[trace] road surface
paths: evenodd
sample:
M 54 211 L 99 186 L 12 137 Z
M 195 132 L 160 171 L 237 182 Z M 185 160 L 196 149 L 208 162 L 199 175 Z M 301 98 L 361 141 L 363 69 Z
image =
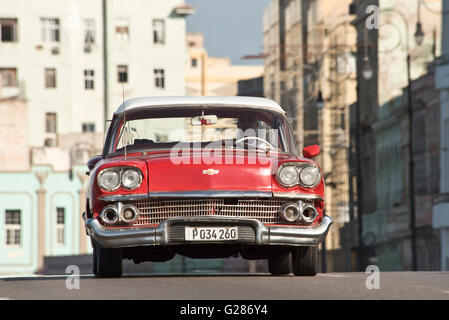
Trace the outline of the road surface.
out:
M 314 277 L 298 277 L 290 276 L 274 277 L 267 274 L 171 274 L 126 275 L 117 279 L 98 279 L 90 275 L 81 275 L 78 282 L 64 274 L 52 276 L 0 276 L 0 299 L 129 299 L 188 300 L 300 300 L 321 299 L 425 299 L 440 299 L 449 300 L 449 272 L 380 272 L 378 284 L 379 288 L 367 289 L 367 279 L 371 275 L 364 273 L 329 273 L 319 274 Z M 368 286 L 373 287 L 374 282 L 371 277 L 368 281 Z M 73 288 L 68 290 L 67 285 Z M 80 289 L 75 289 L 78 284 Z

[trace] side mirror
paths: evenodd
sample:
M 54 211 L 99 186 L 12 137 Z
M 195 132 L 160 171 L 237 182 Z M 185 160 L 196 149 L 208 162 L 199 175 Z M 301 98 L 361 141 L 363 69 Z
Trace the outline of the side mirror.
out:
M 317 145 L 309 145 L 311 146 L 304 147 L 303 150 L 303 155 L 305 158 L 309 158 L 309 159 L 314 157 L 320 154 L 320 147 Z
M 102 158 L 102 156 L 101 155 L 97 155 L 95 156 L 89 160 L 87 164 L 89 171 L 93 171 L 92 170 L 95 166 Z

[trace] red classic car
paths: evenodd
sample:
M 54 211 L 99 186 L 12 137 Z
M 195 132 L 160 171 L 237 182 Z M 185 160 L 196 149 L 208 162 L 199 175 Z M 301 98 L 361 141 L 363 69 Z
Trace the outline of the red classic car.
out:
M 324 182 L 320 166 L 310 159 L 319 154 L 319 147 L 315 145 L 304 148 L 303 157 L 299 157 L 291 127 L 282 108 L 272 100 L 248 97 L 153 97 L 126 100 L 115 112 L 106 137 L 102 155 L 92 158 L 88 164 L 90 179 L 84 215 L 85 226 L 93 247 L 94 274 L 98 277 L 118 277 L 122 275 L 122 259 L 131 259 L 136 263 L 147 261 L 168 261 L 176 254 L 194 258 L 224 258 L 239 255 L 245 259 L 267 259 L 270 273 L 274 275 L 293 274 L 299 276 L 317 274 L 317 245 L 323 241 L 333 220 L 324 214 Z

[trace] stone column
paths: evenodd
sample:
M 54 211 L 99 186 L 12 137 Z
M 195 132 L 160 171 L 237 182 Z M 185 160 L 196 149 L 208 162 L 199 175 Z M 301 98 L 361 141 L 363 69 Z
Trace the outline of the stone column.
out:
M 48 176 L 48 172 L 36 172 L 35 174 L 39 182 L 40 186 L 37 191 L 38 199 L 38 251 L 37 253 L 38 257 L 37 270 L 39 271 L 43 269 L 44 265 L 44 261 L 46 242 L 46 191 L 43 185 Z
M 87 247 L 86 245 L 87 237 L 85 229 L 85 224 L 83 219 L 82 218 L 82 213 L 85 211 L 86 205 L 85 201 L 86 197 L 86 187 L 85 187 L 87 179 L 87 175 L 86 175 L 81 172 L 77 172 L 77 175 L 82 184 L 80 190 L 78 191 L 79 197 L 79 206 L 80 210 L 79 211 L 80 230 L 79 241 L 79 254 L 86 254 L 87 252 Z
M 202 96 L 206 96 L 207 94 L 207 63 L 208 57 L 207 52 L 204 52 L 202 55 L 201 60 L 202 64 L 201 68 L 201 94 Z

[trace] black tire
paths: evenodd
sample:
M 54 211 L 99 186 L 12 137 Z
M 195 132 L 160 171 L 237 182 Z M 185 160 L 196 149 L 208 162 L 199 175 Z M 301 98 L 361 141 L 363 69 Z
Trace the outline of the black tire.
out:
M 93 251 L 93 267 L 92 272 L 95 276 L 96 272 L 96 267 L 97 269 L 96 264 L 97 266 L 96 259 L 97 261 L 96 256 L 96 251 L 94 242 L 91 238 L 91 243 Z
M 282 254 L 278 256 L 272 257 L 268 259 L 268 266 L 269 272 L 273 275 L 287 275 L 292 273 L 292 255 L 290 251 L 287 252 Z
M 96 250 L 94 246 L 93 248 L 93 268 L 92 272 L 95 276 L 96 275 L 97 265 Z
M 295 276 L 316 276 L 318 267 L 317 264 L 317 246 L 306 246 L 304 247 L 298 247 L 294 248 L 292 253 L 293 257 L 293 272 Z
M 93 250 L 93 272 L 96 277 L 101 278 L 114 278 L 121 277 L 123 272 L 122 269 L 122 249 L 118 248 L 103 248 L 96 244 L 95 243 Z

